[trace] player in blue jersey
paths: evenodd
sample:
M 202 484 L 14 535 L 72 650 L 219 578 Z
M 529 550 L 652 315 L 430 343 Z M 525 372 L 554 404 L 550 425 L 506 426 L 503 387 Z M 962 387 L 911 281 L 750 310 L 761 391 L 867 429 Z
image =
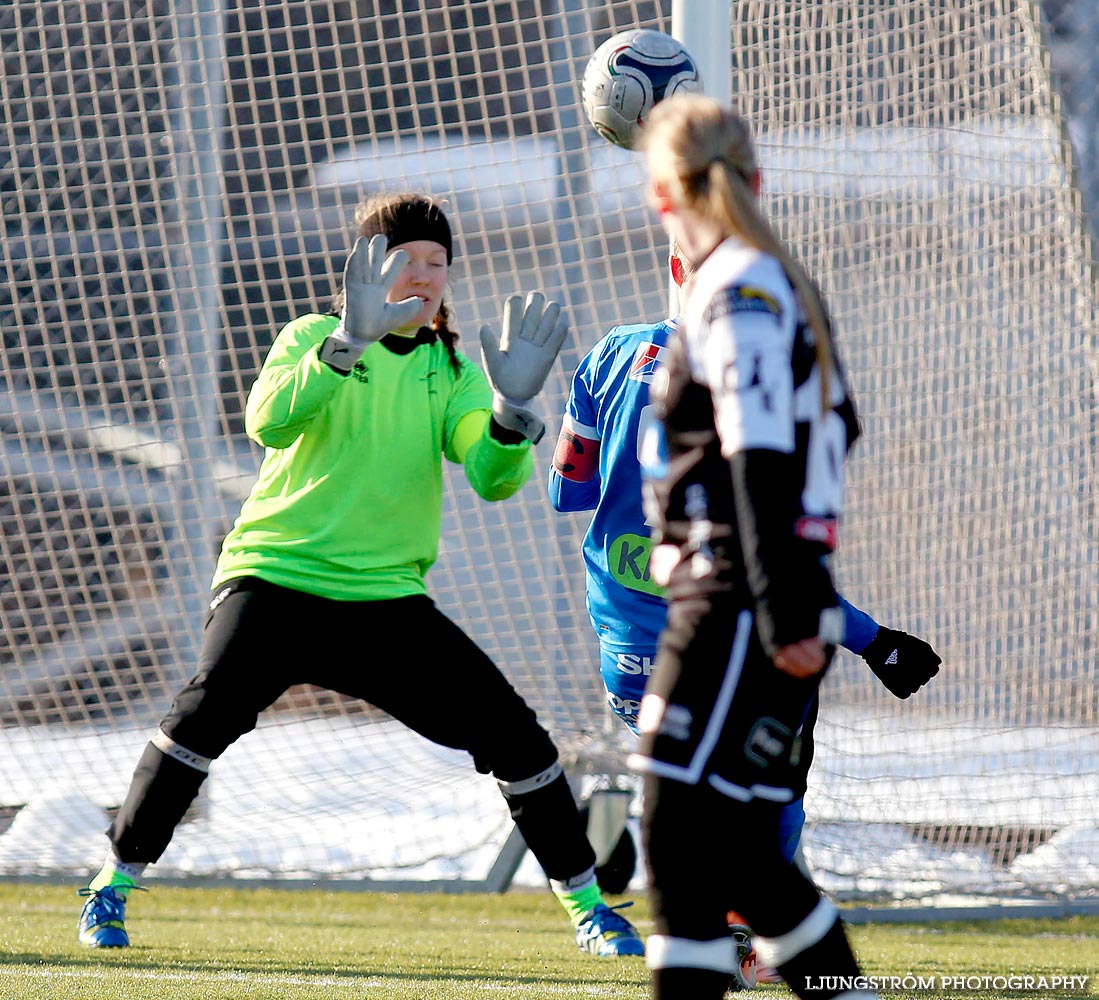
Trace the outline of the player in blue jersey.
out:
M 656 323 L 615 326 L 588 352 L 575 371 L 549 477 L 548 490 L 552 505 L 558 512 L 594 511 L 582 548 L 586 569 L 586 604 L 599 643 L 601 675 L 609 708 L 635 733 L 642 694 L 653 665 L 667 610 L 663 592 L 650 575 L 651 536 L 642 505 L 642 472 L 639 449 L 648 422 L 654 418 L 648 389 L 679 323 L 676 317 Z M 907 633 L 879 625 L 871 616 L 841 599 L 845 627 L 844 646 L 862 657 L 890 691 L 902 699 L 911 695 L 939 671 L 940 658 L 928 643 Z M 780 828 L 784 856 L 795 858 L 805 819 L 801 796 L 783 809 Z M 806 776 L 812 757 L 812 733 L 817 704 L 814 699 L 802 730 L 802 774 Z M 673 279 L 682 286 L 690 274 L 690 266 L 674 246 L 669 265 Z M 749 956 L 743 985 L 751 984 Z M 759 970 L 762 982 L 772 978 L 768 970 Z
M 636 715 L 667 610 L 662 592 L 649 573 L 650 533 L 642 507 L 642 473 L 638 455 L 639 442 L 652 413 L 648 397 L 649 385 L 678 322 L 675 317 L 655 324 L 620 325 L 611 329 L 589 352 L 575 371 L 549 478 L 548 490 L 552 505 L 558 512 L 594 511 L 582 548 L 586 569 L 586 603 L 600 645 L 602 677 L 610 709 L 636 733 Z M 906 699 L 935 674 L 941 661 L 926 641 L 880 625 L 869 615 L 844 600 L 845 647 L 861 656 L 895 695 Z M 671 272 L 682 283 L 687 264 L 673 251 Z

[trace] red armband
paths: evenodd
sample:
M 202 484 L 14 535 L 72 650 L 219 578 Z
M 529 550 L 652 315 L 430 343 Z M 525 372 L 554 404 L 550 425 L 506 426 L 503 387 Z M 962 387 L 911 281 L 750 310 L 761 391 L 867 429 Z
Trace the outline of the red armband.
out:
M 581 437 L 566 428 L 562 430 L 556 446 L 553 458 L 553 468 L 563 478 L 573 482 L 581 483 L 590 481 L 597 473 L 600 448 L 600 441 Z

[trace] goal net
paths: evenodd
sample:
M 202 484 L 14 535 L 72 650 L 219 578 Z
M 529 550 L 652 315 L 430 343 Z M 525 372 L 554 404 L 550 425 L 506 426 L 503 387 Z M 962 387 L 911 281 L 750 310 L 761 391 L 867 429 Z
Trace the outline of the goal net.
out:
M 103 832 L 155 724 L 194 665 L 214 555 L 257 471 L 260 452 L 243 434 L 243 401 L 275 333 L 296 314 L 328 308 L 351 238 L 353 207 L 370 191 L 416 189 L 447 199 L 457 244 L 448 302 L 472 358 L 481 323 L 497 323 L 507 294 L 538 288 L 568 304 L 573 334 L 538 406 L 550 427 L 531 482 L 510 502 L 486 505 L 450 470 L 441 558 L 428 578 L 433 597 L 499 663 L 556 737 L 579 792 L 604 784 L 634 788 L 622 765 L 631 741 L 603 705 L 579 553 L 586 517 L 554 514 L 545 496 L 545 473 L 573 367 L 614 322 L 661 318 L 667 309 L 666 242 L 643 205 L 641 160 L 604 142 L 585 124 L 577 85 L 588 54 L 614 31 L 672 25 L 667 3 L 516 0 L 219 3 L 214 0 L 32 0 L 0 7 L 3 237 L 0 243 L 0 496 L 4 567 L 0 598 L 0 875 L 86 877 L 108 848 Z M 825 686 L 808 806 L 807 859 L 823 888 L 841 897 L 1087 893 L 1099 869 L 1099 711 L 1095 695 L 1099 607 L 1093 368 L 1097 290 L 1080 178 L 1088 167 L 1053 79 L 1039 8 L 1013 0 L 741 0 L 730 6 L 732 95 L 757 132 L 767 213 L 827 292 L 866 428 L 850 467 L 849 509 L 838 570 L 844 595 L 884 623 L 927 637 L 945 659 L 941 675 L 909 701 L 893 700 L 855 656 L 842 653 Z M 459 754 L 427 744 L 372 708 L 310 688 L 294 688 L 219 761 L 156 874 L 492 885 L 511 823 L 494 784 Z M 362 649 L 363 669 L 410 670 L 395 637 Z

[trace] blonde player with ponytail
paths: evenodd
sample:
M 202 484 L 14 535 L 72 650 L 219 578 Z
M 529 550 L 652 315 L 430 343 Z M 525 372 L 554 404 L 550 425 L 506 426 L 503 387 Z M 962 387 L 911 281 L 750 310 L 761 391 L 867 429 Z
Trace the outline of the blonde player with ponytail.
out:
M 646 951 L 656 1000 L 721 1000 L 736 966 L 725 915 L 734 909 L 753 927 L 760 962 L 777 969 L 799 998 L 869 997 L 837 912 L 779 846 L 781 811 L 799 795 L 800 731 L 844 628 L 830 567 L 844 494 L 844 460 L 858 432 L 854 408 L 835 354 L 827 312 L 813 283 L 774 233 L 759 207 L 760 174 L 748 125 L 730 109 L 699 95 L 677 95 L 656 106 L 644 134 L 650 200 L 668 234 L 695 269 L 687 293 L 679 335 L 671 341 L 650 392 L 657 416 L 642 446 L 647 512 L 654 527 L 650 569 L 670 600 L 666 625 L 637 719 L 642 740 L 630 763 L 645 776 L 644 835 L 655 927 Z M 734 833 L 739 851 L 728 850 Z

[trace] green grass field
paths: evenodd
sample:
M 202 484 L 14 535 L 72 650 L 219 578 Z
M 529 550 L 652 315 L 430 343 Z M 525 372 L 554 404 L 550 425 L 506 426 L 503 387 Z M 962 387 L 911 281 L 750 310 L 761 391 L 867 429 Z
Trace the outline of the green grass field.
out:
M 246 890 L 157 887 L 132 899 L 127 919 L 133 946 L 125 951 L 89 951 L 75 941 L 80 902 L 74 887 L 33 884 L 5 884 L 0 886 L 0 996 L 4 1000 L 286 1000 L 435 1000 L 482 1000 L 498 996 L 540 1000 L 577 997 L 611 997 L 634 1000 L 648 997 L 646 969 L 640 959 L 606 960 L 584 955 L 575 947 L 565 916 L 549 893 L 521 891 L 500 895 L 389 894 L 292 890 Z M 867 974 L 927 977 L 1022 974 L 1051 976 L 1096 973 L 1081 996 L 1099 996 L 1099 916 L 1059 920 L 860 926 L 850 930 Z M 883 996 L 924 1000 L 959 995 L 1014 998 L 1063 996 L 1061 991 L 980 990 L 884 990 Z M 767 986 L 747 995 L 778 1000 L 791 996 L 783 986 Z M 631 912 L 642 931 L 650 930 L 644 899 Z

